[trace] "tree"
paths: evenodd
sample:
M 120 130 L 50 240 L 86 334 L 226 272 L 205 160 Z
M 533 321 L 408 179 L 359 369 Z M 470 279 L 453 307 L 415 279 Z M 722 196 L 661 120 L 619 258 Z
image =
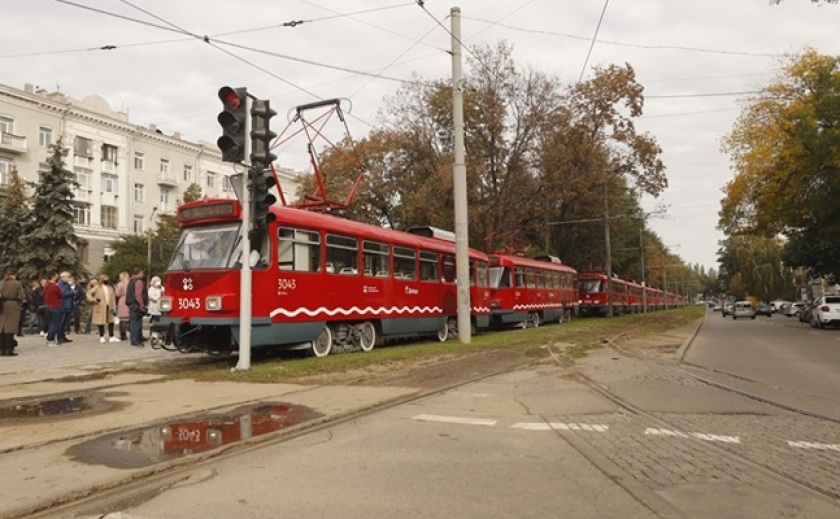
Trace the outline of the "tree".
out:
M 183 194 L 183 199 L 181 203 L 188 203 L 199 200 L 203 197 L 201 186 L 198 183 L 192 182 L 186 189 Z
M 722 242 L 722 247 L 719 252 L 722 269 L 725 273 L 725 285 L 722 290 L 733 294 L 737 291 L 740 298 L 750 295 L 757 297 L 761 300 L 768 301 L 787 296 L 793 292 L 793 271 L 783 262 L 783 242 L 780 238 L 749 235 L 737 235 L 729 237 Z
M 20 277 L 24 279 L 34 278 L 50 270 L 60 271 L 67 270 L 73 273 L 77 279 L 84 279 L 90 276 L 79 257 L 78 249 L 88 242 L 75 234 L 75 210 L 79 205 L 74 199 L 73 187 L 79 187 L 74 174 L 65 167 L 64 159 L 68 152 L 60 139 L 50 146 L 47 162 L 49 168 L 41 174 L 40 181 L 36 187 L 33 206 L 34 219 L 31 233 L 23 238 L 22 245 Z
M 771 237 L 780 233 L 788 237 L 784 255 L 791 266 L 805 266 L 815 275 L 840 275 L 840 206 L 836 202 L 840 196 L 840 57 L 820 55 L 813 49 L 806 49 L 802 54 L 788 59 L 780 76 L 747 103 L 732 131 L 724 140 L 724 149 L 730 153 L 737 176 L 726 186 L 718 225 L 728 235 L 753 234 Z
M 26 196 L 24 183 L 19 176 L 17 170 L 12 170 L 9 184 L 6 189 L 5 198 L 0 213 L 0 272 L 4 272 L 6 268 L 11 267 L 20 268 L 23 264 L 20 253 L 24 250 L 23 237 L 31 234 L 32 224 L 32 213 L 29 207 L 29 201 Z

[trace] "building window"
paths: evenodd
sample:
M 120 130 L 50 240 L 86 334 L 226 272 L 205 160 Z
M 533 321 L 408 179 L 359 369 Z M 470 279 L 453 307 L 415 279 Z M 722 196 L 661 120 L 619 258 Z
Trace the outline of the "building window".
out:
M 103 144 L 101 150 L 102 156 L 102 160 L 114 163 L 117 163 L 117 156 L 118 148 L 115 146 L 107 144 Z
M 74 141 L 74 155 L 92 158 L 93 156 L 93 140 L 81 137 L 76 137 Z
M 143 203 L 145 199 L 144 192 L 144 184 L 140 183 L 134 183 L 134 201 Z
M 208 170 L 207 175 L 207 187 L 210 188 L 214 188 L 216 183 L 216 173 Z
M 117 175 L 103 173 L 101 176 L 101 192 L 106 193 L 118 194 L 118 179 Z
M 14 163 L 10 158 L 0 157 L 0 184 L 5 185 L 9 184 L 11 180 L 11 174 L 14 168 Z
M 160 200 L 159 198 L 160 206 L 160 212 L 166 212 L 168 207 L 170 203 L 171 196 L 171 189 L 163 188 L 160 191 Z
M 143 234 L 145 231 L 144 224 L 145 220 L 142 215 L 135 215 L 133 221 L 133 230 L 135 234 Z
M 117 229 L 118 225 L 118 208 L 114 206 L 110 206 L 103 205 L 101 208 L 101 227 L 109 229 Z
M 92 183 L 92 178 L 93 174 L 92 170 L 85 168 L 78 167 L 74 167 L 74 172 L 76 176 L 76 179 L 79 184 L 79 189 L 82 189 L 90 191 L 93 188 Z
M 53 143 L 52 134 L 52 128 L 44 126 L 39 127 L 39 143 L 40 147 L 45 148 L 49 147 Z
M 9 117 L 5 116 L 0 116 L 0 133 L 7 133 L 12 134 L 14 129 L 14 120 Z
M 160 160 L 160 173 L 166 175 L 169 171 L 169 160 L 164 158 L 163 158 L 161 159 Z
M 223 189 L 225 192 L 229 192 L 233 191 L 233 188 L 231 180 L 229 176 L 224 176 L 222 177 L 223 185 Z
M 85 226 L 91 226 L 91 210 L 90 205 L 84 204 L 76 204 L 73 209 L 75 224 Z
M 183 181 L 186 183 L 191 183 L 193 178 L 193 169 L 192 165 L 188 164 L 184 164 L 183 175 Z
M 135 152 L 134 155 L 134 169 L 140 171 L 144 170 L 144 153 L 142 152 Z

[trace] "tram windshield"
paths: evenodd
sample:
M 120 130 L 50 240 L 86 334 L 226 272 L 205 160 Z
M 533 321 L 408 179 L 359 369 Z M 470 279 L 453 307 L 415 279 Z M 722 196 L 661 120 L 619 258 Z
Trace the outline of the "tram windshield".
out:
M 583 293 L 595 293 L 604 292 L 604 283 L 602 280 L 594 279 L 588 280 L 579 280 L 579 291 Z
M 241 268 L 239 245 L 239 223 L 228 223 L 222 225 L 188 228 L 184 230 L 169 266 L 167 270 L 220 269 Z
M 510 277 L 510 270 L 506 267 L 491 267 L 489 270 L 489 280 L 491 288 L 508 288 L 511 286 Z

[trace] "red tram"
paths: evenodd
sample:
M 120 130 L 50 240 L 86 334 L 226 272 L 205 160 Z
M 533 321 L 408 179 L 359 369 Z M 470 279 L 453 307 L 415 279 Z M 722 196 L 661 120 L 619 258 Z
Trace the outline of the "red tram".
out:
M 564 265 L 555 257 L 547 256 L 531 259 L 520 256 L 500 254 L 490 254 L 490 304 L 492 325 L 497 328 L 511 326 L 536 327 L 545 322 L 561 322 L 570 320 L 575 313 L 578 298 L 577 279 L 577 272 L 569 266 Z
M 277 217 L 265 230 L 250 234 L 252 252 L 243 253 L 240 242 L 241 206 L 237 200 L 199 200 L 179 207 L 178 216 L 183 232 L 164 277 L 167 292 L 160 305 L 165 315 L 152 329 L 152 344 L 185 352 L 227 353 L 234 349 L 239 339 L 239 292 L 242 261 L 248 261 L 252 268 L 252 347 L 279 345 L 289 349 L 307 349 L 320 358 L 335 351 L 356 350 L 368 351 L 390 339 L 436 336 L 442 341 L 457 333 L 457 289 L 455 281 L 455 243 L 449 240 L 391 230 L 305 210 L 279 206 L 269 209 Z M 476 329 L 489 327 L 489 257 L 482 252 L 470 249 L 470 285 L 472 326 Z
M 612 315 L 620 315 L 626 313 L 635 313 L 643 311 L 646 305 L 648 311 L 685 306 L 687 298 L 683 296 L 640 284 L 614 276 L 611 281 L 612 289 Z M 579 275 L 579 289 L 580 293 L 579 314 L 588 316 L 607 315 L 608 304 L 607 291 L 607 277 L 605 273 L 597 272 L 587 272 Z

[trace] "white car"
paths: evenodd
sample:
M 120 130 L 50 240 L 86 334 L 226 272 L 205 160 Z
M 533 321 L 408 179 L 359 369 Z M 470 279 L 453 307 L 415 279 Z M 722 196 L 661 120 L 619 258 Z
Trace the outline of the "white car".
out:
M 732 309 L 732 314 L 733 320 L 737 320 L 739 318 L 747 318 L 756 319 L 756 314 L 755 309 L 750 301 L 737 301 L 734 305 Z
M 840 296 L 825 296 L 815 300 L 811 313 L 810 325 L 814 328 L 824 328 L 827 324 L 840 325 Z

